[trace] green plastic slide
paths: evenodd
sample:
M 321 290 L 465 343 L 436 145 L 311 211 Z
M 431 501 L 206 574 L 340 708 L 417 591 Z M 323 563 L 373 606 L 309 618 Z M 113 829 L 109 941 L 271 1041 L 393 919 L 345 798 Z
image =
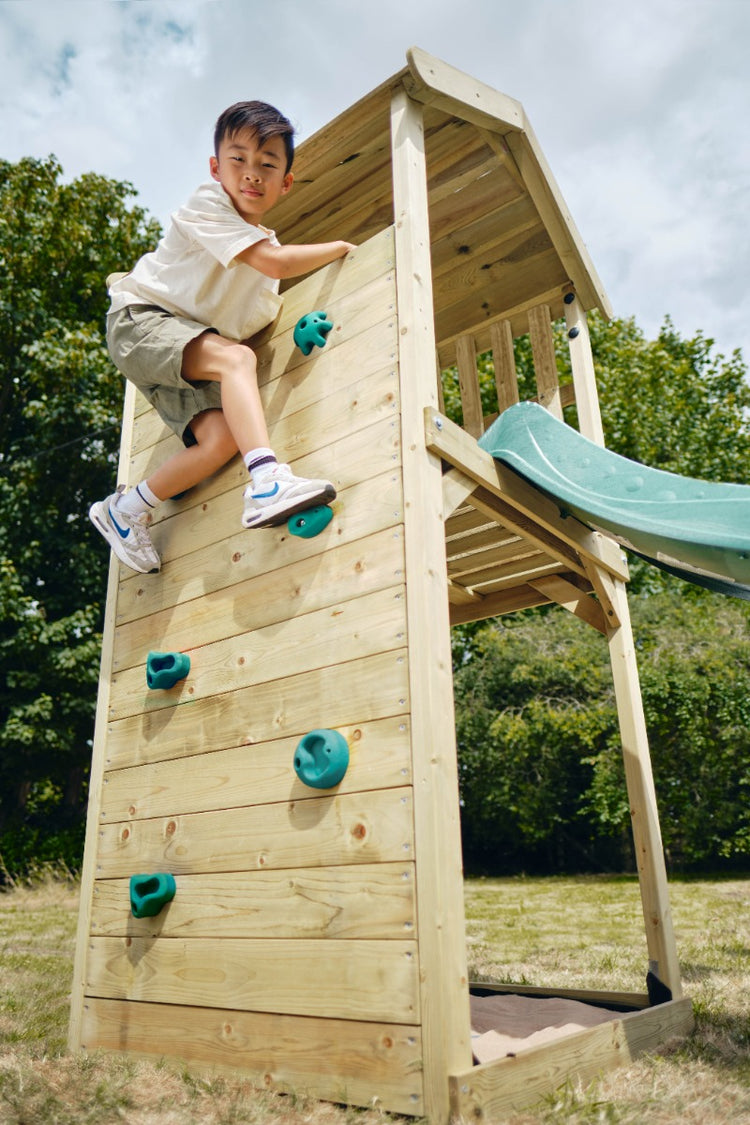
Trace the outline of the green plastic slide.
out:
M 659 567 L 688 580 L 726 594 L 750 599 L 750 486 L 697 480 L 641 465 L 593 443 L 535 403 L 520 403 L 503 412 L 480 439 L 479 445 L 556 501 L 563 515 L 573 515 L 592 529 L 606 532 L 629 549 Z

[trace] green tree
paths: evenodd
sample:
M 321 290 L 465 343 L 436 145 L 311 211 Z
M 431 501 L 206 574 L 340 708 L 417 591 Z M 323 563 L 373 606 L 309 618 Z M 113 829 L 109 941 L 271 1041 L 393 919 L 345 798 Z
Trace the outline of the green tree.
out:
M 131 205 L 133 186 L 90 173 L 64 184 L 60 164 L 52 157 L 0 163 L 0 665 L 0 853 L 8 866 L 20 863 L 58 829 L 64 832 L 81 824 L 86 773 L 90 755 L 107 556 L 93 540 L 86 512 L 91 501 L 112 489 L 124 383 L 108 359 L 104 337 L 107 274 L 129 265 L 156 242 L 160 228 L 141 208 Z
M 633 865 L 629 810 L 608 652 L 604 639 L 562 611 L 511 617 L 483 627 L 475 638 L 471 658 L 456 674 L 457 721 L 465 856 L 468 867 L 487 871 L 624 869 Z M 743 602 L 704 594 L 701 607 L 673 592 L 632 599 L 631 608 L 639 652 L 640 676 L 665 848 L 674 866 L 681 868 L 711 867 L 729 861 L 747 861 L 750 846 L 750 627 Z

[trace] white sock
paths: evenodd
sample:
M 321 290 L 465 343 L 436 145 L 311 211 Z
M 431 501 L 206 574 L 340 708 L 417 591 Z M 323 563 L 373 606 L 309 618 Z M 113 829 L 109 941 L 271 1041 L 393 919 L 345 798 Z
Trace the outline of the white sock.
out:
M 147 485 L 146 480 L 142 482 L 124 494 L 120 494 L 115 506 L 120 510 L 134 518 L 144 513 L 153 511 L 161 502 Z
M 254 482 L 256 482 L 260 480 L 276 467 L 278 462 L 275 454 L 270 448 L 264 447 L 260 447 L 245 454 L 243 460 Z

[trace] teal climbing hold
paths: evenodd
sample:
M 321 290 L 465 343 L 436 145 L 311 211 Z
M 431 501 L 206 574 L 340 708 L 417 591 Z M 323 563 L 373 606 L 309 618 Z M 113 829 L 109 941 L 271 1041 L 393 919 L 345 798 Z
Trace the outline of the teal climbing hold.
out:
M 312 350 L 313 346 L 324 347 L 328 334 L 333 327 L 333 323 L 327 318 L 327 314 L 323 311 L 314 311 L 300 318 L 295 326 L 293 334 L 294 342 L 306 357 Z
M 173 652 L 169 653 L 149 652 L 147 659 L 146 670 L 147 685 L 149 689 L 170 689 L 180 680 L 187 676 L 191 667 L 190 657 L 186 654 Z
M 317 505 L 290 516 L 287 522 L 287 529 L 293 535 L 305 538 L 315 537 L 327 527 L 333 516 L 333 510 L 328 505 Z
M 338 785 L 344 776 L 349 765 L 349 750 L 347 741 L 339 731 L 328 729 L 316 729 L 305 735 L 297 745 L 294 758 L 294 768 L 297 775 L 303 783 L 314 788 L 327 789 Z
M 176 891 L 176 882 L 174 876 L 168 873 L 159 873 L 155 874 L 140 874 L 131 876 L 130 883 L 130 901 L 132 915 L 137 918 L 152 917 L 156 915 L 174 898 Z

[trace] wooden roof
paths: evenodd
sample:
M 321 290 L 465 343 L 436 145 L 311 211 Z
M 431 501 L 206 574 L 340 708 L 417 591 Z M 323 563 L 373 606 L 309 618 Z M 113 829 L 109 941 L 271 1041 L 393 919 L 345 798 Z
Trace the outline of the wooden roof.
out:
M 460 335 L 473 334 L 480 349 L 489 346 L 489 325 L 504 318 L 511 322 L 515 336 L 528 331 L 528 309 L 544 301 L 554 317 L 563 315 L 562 294 L 572 284 L 584 309 L 598 308 L 607 318 L 611 313 L 608 299 L 519 102 L 475 80 L 415 47 L 407 53 L 407 66 L 299 146 L 295 163 L 295 186 L 290 196 L 277 205 L 273 221 L 282 242 L 305 242 L 344 238 L 358 244 L 394 222 L 391 174 L 390 104 L 393 92 L 401 86 L 424 107 L 436 337 L 441 361 L 454 362 L 454 342 Z

